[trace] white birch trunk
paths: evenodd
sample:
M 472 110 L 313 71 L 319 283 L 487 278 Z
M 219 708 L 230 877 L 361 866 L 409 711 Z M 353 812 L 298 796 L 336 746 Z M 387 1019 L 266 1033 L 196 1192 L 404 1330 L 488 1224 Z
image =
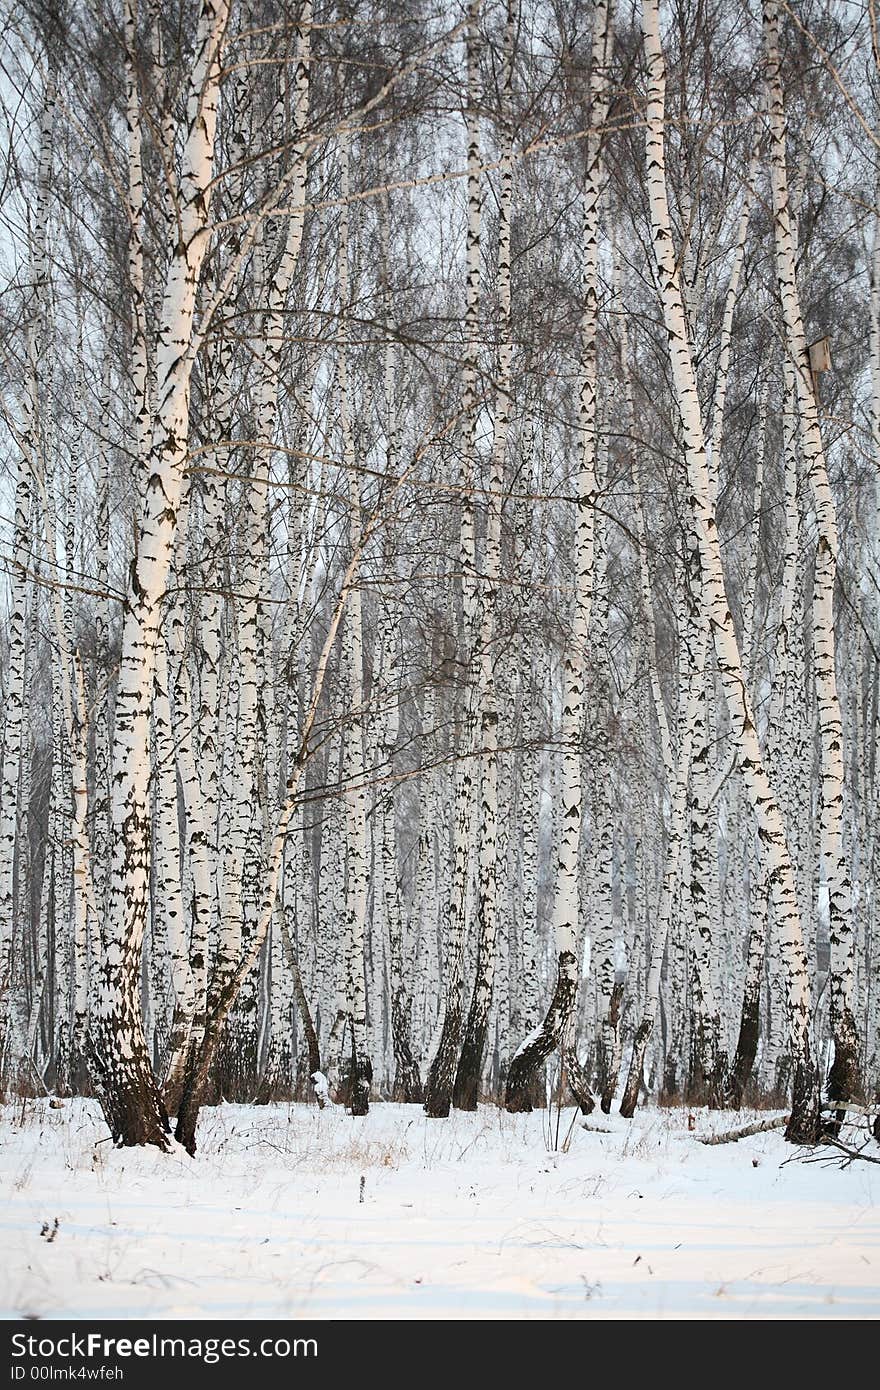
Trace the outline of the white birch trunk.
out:
M 154 1024 L 159 1032 L 154 1054 L 161 1058 L 167 1053 L 169 1042 L 169 1020 L 167 1016 L 171 989 L 185 1001 L 192 985 L 181 881 L 181 854 L 175 745 L 175 731 L 169 698 L 169 677 L 167 656 L 164 643 L 160 641 L 157 647 L 153 719 L 155 744 L 156 858 L 155 868 L 156 898 L 153 908 L 154 949 L 158 935 L 159 957 L 156 973 L 158 996 L 154 1003 Z
M 860 1073 L 858 1035 L 852 1012 L 853 957 L 854 953 L 850 874 L 843 836 L 844 786 L 842 719 L 837 688 L 834 613 L 838 543 L 835 506 L 829 482 L 798 289 L 786 161 L 786 124 L 779 58 L 779 5 L 777 0 L 763 0 L 763 22 L 767 72 L 771 180 L 777 272 L 787 347 L 795 377 L 803 467 L 813 495 L 817 536 L 812 608 L 813 661 L 819 724 L 821 780 L 820 839 L 821 868 L 829 898 L 830 930 L 830 998 L 835 1057 L 828 1083 L 831 1099 L 865 1103 Z
M 345 795 L 348 870 L 346 889 L 346 951 L 348 982 L 347 1007 L 351 1040 L 348 1100 L 352 1116 L 368 1114 L 372 1071 L 367 1039 L 367 1009 L 365 967 L 365 940 L 370 857 L 366 804 L 364 723 L 363 624 L 361 589 L 355 584 L 350 595 L 343 633 L 343 653 L 349 689 L 349 721 L 343 735 L 341 772 Z M 347 341 L 349 298 L 349 181 L 350 135 L 346 129 L 340 137 L 340 216 L 338 254 L 338 289 L 340 304 L 340 340 L 337 363 L 337 384 L 340 432 L 349 499 L 349 533 L 353 546 L 361 528 L 360 486 L 357 471 L 351 405 Z
M 498 746 L 499 704 L 495 673 L 497 608 L 501 569 L 503 504 L 507 442 L 510 424 L 513 346 L 511 335 L 511 218 L 513 195 L 512 139 L 510 107 L 513 77 L 514 11 L 508 3 L 503 60 L 501 127 L 502 154 L 499 173 L 497 283 L 499 345 L 494 427 L 487 510 L 479 641 L 479 732 L 480 736 L 477 919 L 478 938 L 475 980 L 453 1092 L 454 1103 L 458 1109 L 476 1110 L 494 984 L 496 959 L 498 859 Z
M 643 32 L 648 74 L 647 137 L 647 171 L 654 249 L 689 478 L 703 574 L 704 599 L 734 739 L 738 747 L 743 778 L 757 820 L 771 879 L 778 934 L 783 947 L 787 975 L 790 1040 L 795 1069 L 792 1115 L 786 1133 L 791 1140 L 814 1139 L 816 1123 L 815 1068 L 810 1030 L 811 1002 L 810 977 L 803 944 L 794 870 L 786 838 L 784 820 L 768 776 L 759 743 L 725 587 L 705 449 L 705 440 L 672 235 L 666 188 L 664 136 L 665 70 L 660 37 L 658 0 L 643 0 Z
M 655 1028 L 660 1004 L 661 976 L 679 884 L 683 854 L 687 841 L 687 796 L 698 702 L 704 679 L 707 633 L 704 627 L 698 634 L 690 676 L 686 685 L 679 738 L 676 777 L 670 789 L 671 803 L 663 879 L 655 927 L 651 935 L 650 962 L 646 982 L 644 1011 L 634 1037 L 632 1054 L 620 1107 L 620 1114 L 628 1119 L 634 1114 L 643 1078 L 645 1056 Z
M 144 188 L 140 105 L 136 61 L 136 0 L 125 0 L 123 20 L 125 49 L 127 170 L 128 174 L 128 270 L 131 322 L 130 326 L 131 342 L 130 369 L 134 408 L 134 433 L 137 445 L 136 460 L 136 484 L 138 495 L 142 498 L 146 480 L 146 469 L 150 448 L 150 433 L 152 417 L 144 268 L 143 233 Z
M 162 602 L 170 566 L 187 448 L 192 333 L 199 273 L 206 249 L 221 64 L 220 49 L 228 15 L 228 0 L 202 0 L 187 102 L 178 206 L 179 230 L 167 273 L 155 362 L 156 402 L 136 556 L 130 570 L 116 702 L 111 802 L 113 836 L 107 931 L 94 1019 L 92 1060 L 104 1112 L 115 1143 L 167 1146 L 167 1117 L 147 1053 L 139 999 L 140 964 L 149 889 L 149 846 L 150 714 Z
M 581 375 L 578 411 L 579 466 L 576 478 L 575 553 L 576 578 L 572 630 L 564 648 L 561 740 L 563 748 L 552 918 L 557 964 L 555 991 L 542 1026 L 521 1043 L 510 1065 L 505 1103 L 510 1111 L 531 1109 L 530 1088 L 535 1073 L 561 1042 L 564 1046 L 576 1001 L 579 973 L 575 947 L 579 908 L 580 847 L 582 812 L 581 759 L 585 668 L 593 585 L 597 450 L 598 446 L 597 371 L 599 209 L 603 172 L 602 159 L 603 129 L 611 97 L 610 66 L 613 48 L 613 0 L 597 0 L 593 13 L 592 61 L 589 90 L 590 112 L 583 208 L 583 305 L 581 321 Z
M 52 157 L 52 133 L 56 94 L 54 78 L 50 73 L 44 91 L 31 254 L 33 284 L 26 335 L 28 362 L 22 402 L 14 502 L 12 566 L 9 581 L 10 612 L 8 634 L 8 657 L 4 695 L 4 730 L 0 787 L 0 1075 L 7 1062 L 7 1032 L 10 1025 L 15 908 L 14 880 L 19 819 L 19 788 L 23 734 L 23 690 L 27 600 L 34 476 L 42 465 L 40 408 L 49 278 L 47 235 Z
M 425 1090 L 425 1110 L 430 1118 L 445 1118 L 449 1115 L 462 1028 L 464 955 L 467 933 L 470 834 L 473 811 L 474 778 L 471 758 L 474 748 L 478 709 L 472 669 L 478 619 L 474 500 L 473 490 L 476 455 L 478 342 L 480 293 L 480 255 L 482 210 L 480 132 L 478 101 L 479 60 L 478 39 L 478 0 L 472 0 L 466 39 L 467 77 L 467 208 L 465 314 L 465 353 L 462 377 L 462 410 L 464 433 L 460 474 L 460 562 L 462 598 L 465 736 L 456 770 L 454 799 L 452 884 L 449 897 L 444 976 L 443 1026 L 430 1065 Z

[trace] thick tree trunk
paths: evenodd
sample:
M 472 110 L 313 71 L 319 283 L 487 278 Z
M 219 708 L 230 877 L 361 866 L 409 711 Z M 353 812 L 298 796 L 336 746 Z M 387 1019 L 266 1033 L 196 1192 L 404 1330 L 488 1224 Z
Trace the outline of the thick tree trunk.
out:
M 558 954 L 556 984 L 550 1005 L 541 1024 L 521 1044 L 512 1058 L 508 1074 L 505 1095 L 505 1108 L 511 1112 L 530 1112 L 533 1107 L 535 1079 L 541 1068 L 559 1047 L 576 1003 L 579 977 L 576 957 L 572 951 L 563 951 Z
M 187 448 L 192 331 L 199 274 L 205 252 L 221 67 L 220 47 L 228 15 L 228 0 L 202 0 L 188 100 L 178 207 L 179 234 L 167 275 L 156 356 L 156 406 L 136 556 L 130 568 L 117 692 L 113 758 L 112 809 L 113 840 L 107 928 L 92 1031 L 91 1066 L 113 1140 L 126 1145 L 149 1143 L 167 1149 L 168 1116 L 149 1060 L 140 1008 L 140 967 L 149 885 L 150 712 L 162 603 L 171 560 Z

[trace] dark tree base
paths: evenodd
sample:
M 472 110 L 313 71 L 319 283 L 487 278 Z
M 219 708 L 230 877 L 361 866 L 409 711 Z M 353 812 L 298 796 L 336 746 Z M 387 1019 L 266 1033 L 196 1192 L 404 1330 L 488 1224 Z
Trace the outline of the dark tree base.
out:
M 595 1100 L 589 1082 L 589 1077 L 586 1068 L 582 1066 L 573 1048 L 566 1052 L 565 1061 L 568 1087 L 578 1106 L 582 1115 L 587 1116 L 592 1113 L 595 1107 Z
M 473 1027 L 469 1018 L 465 1037 L 460 1056 L 453 1089 L 453 1104 L 456 1109 L 474 1112 L 478 1107 L 479 1085 L 486 1042 L 487 1022 Z
M 195 1136 L 201 1102 L 191 1081 L 183 1090 L 176 1119 L 175 1132 L 175 1138 L 192 1157 L 196 1152 L 196 1143 Z
M 271 1053 L 265 1071 L 259 1082 L 253 1102 L 259 1105 L 288 1101 L 294 1098 L 296 1089 L 293 1077 L 293 1063 L 292 1050 L 288 1041 L 280 1048 Z
M 624 987 L 622 982 L 615 982 L 613 986 L 604 1038 L 600 1038 L 598 1081 L 602 1113 L 609 1114 L 618 1080 L 621 1015 Z
M 397 1061 L 394 1081 L 392 1089 L 392 1100 L 399 1103 L 412 1104 L 422 1104 L 424 1100 L 424 1092 L 417 1066 L 414 1060 L 410 1058 L 407 1064 Z
M 359 1054 L 352 1035 L 352 1042 L 346 1086 L 346 1107 L 354 1118 L 368 1115 L 373 1071 L 369 1057 Z
M 785 1105 L 788 1097 L 791 1077 L 791 1057 L 784 1053 L 777 1061 L 776 1070 L 775 1093 L 780 1105 Z
M 753 999 L 744 999 L 737 1047 L 728 1075 L 726 1089 L 726 1101 L 729 1108 L 736 1110 L 741 1108 L 743 1097 L 752 1075 L 759 1037 L 759 1001 L 757 997 Z
M 357 1073 L 350 1087 L 350 1113 L 355 1117 L 363 1117 L 369 1113 L 369 1109 L 372 1075 L 372 1069 L 368 1060 L 362 1059 L 359 1065 Z
M 425 1088 L 424 1111 L 429 1118 L 447 1118 L 450 1113 L 461 1024 L 461 1009 L 453 1006 L 447 1008 L 440 1040 L 436 1054 L 431 1063 Z
M 164 1151 L 170 1148 L 168 1137 L 170 1129 L 168 1114 L 150 1061 L 139 1010 L 124 1001 L 119 1012 L 96 1020 L 88 1045 L 88 1061 L 98 1097 L 114 1143 L 120 1147 L 154 1146 Z
M 659 1105 L 670 1106 L 678 1104 L 681 1097 L 678 1075 L 679 1068 L 678 1059 L 675 1054 L 670 1054 L 667 1058 L 665 1064 L 663 1082 L 658 1099 Z
M 512 1113 L 526 1113 L 532 1110 L 532 1094 L 536 1076 L 551 1055 L 559 1046 L 575 1004 L 577 992 L 577 971 L 575 956 L 568 951 L 559 955 L 556 987 L 543 1025 L 512 1059 L 508 1075 L 505 1097 L 505 1108 Z
M 727 1079 L 728 1061 L 726 1053 L 719 1051 L 716 1060 L 715 1069 L 710 1081 L 709 1094 L 709 1109 L 727 1109 Z
M 164 1151 L 169 1151 L 170 1122 L 159 1088 L 151 1072 L 134 1073 L 130 1067 L 123 1078 L 115 1075 L 112 1069 L 106 1069 L 101 1075 L 97 1088 L 102 1109 L 116 1147 L 154 1146 Z
M 798 1061 L 793 1068 L 792 1104 L 791 1113 L 785 1132 L 786 1141 L 797 1144 L 810 1145 L 817 1143 L 820 1132 L 820 1113 L 818 1080 L 814 1065 Z
M 648 1020 L 643 1020 L 635 1035 L 630 1065 L 620 1105 L 620 1114 L 626 1119 L 632 1118 L 637 1106 L 643 1078 L 644 1064 L 647 1046 L 653 1030 L 653 1024 Z
M 847 1010 L 844 1018 L 840 1020 L 835 1030 L 834 1043 L 835 1047 L 834 1060 L 828 1077 L 827 1091 L 829 1102 L 841 1102 L 842 1107 L 847 1102 L 861 1106 L 866 1106 L 866 1094 L 861 1075 L 857 1032 L 851 1013 Z
M 392 1100 L 404 1103 L 423 1103 L 424 1093 L 418 1066 L 413 1055 L 411 1043 L 411 1002 L 399 984 L 391 1003 L 391 1026 L 393 1051 L 395 1062 L 395 1075 L 392 1091 Z
M 597 1063 L 597 1087 L 600 1098 L 600 1108 L 603 1113 L 610 1114 L 615 1085 L 612 1075 L 612 1064 L 613 1050 L 606 1039 L 600 1037 L 598 1042 L 596 1059 Z
M 222 1098 L 230 1103 L 247 1104 L 252 1103 L 259 1089 L 261 1079 L 259 1075 L 257 1061 L 257 1039 L 255 1030 L 249 1026 L 249 1021 L 233 1014 L 227 1020 L 212 1068 L 212 1074 Z

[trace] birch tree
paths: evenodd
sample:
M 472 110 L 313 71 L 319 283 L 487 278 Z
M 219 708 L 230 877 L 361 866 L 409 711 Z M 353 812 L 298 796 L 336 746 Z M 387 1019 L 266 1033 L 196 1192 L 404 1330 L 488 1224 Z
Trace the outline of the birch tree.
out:
M 194 60 L 187 98 L 178 199 L 179 236 L 169 263 L 155 353 L 156 399 L 136 557 L 130 571 L 117 689 L 111 789 L 112 855 L 107 924 L 92 1033 L 92 1060 L 107 1121 L 116 1142 L 167 1147 L 168 1119 L 146 1048 L 139 999 L 140 956 L 146 922 L 149 867 L 150 710 L 163 597 L 170 565 L 186 455 L 192 337 L 199 274 L 206 250 L 221 65 L 221 45 L 228 17 L 227 0 L 203 0 L 199 12 Z
M 746 789 L 753 807 L 767 860 L 778 933 L 783 949 L 787 976 L 790 1043 L 794 1065 L 794 1093 L 787 1135 L 791 1140 L 811 1142 L 816 1130 L 816 1070 L 810 1028 L 811 1001 L 810 978 L 804 950 L 794 871 L 779 805 L 769 781 L 758 738 L 725 587 L 706 456 L 704 434 L 680 281 L 673 244 L 666 189 L 664 134 L 665 73 L 657 0 L 644 0 L 643 30 L 648 79 L 646 155 L 654 250 L 688 472 L 691 501 L 698 538 L 708 622 Z
M 10 578 L 10 609 L 3 737 L 2 782 L 0 789 L 0 1071 L 7 1062 L 7 1033 L 11 1023 L 12 997 L 12 962 L 14 943 L 16 845 L 19 820 L 19 783 L 22 759 L 25 638 L 32 509 L 36 475 L 42 467 L 41 414 L 43 355 L 46 346 L 49 275 L 47 240 L 52 159 L 52 127 L 57 95 L 52 72 L 46 77 L 40 128 L 38 163 L 30 261 L 32 278 L 27 314 L 25 378 L 17 436 L 18 456 L 14 496 L 13 563 Z
M 507 442 L 511 413 L 511 372 L 513 352 L 511 337 L 511 250 L 510 233 L 513 187 L 510 111 L 514 56 L 514 8 L 508 3 L 504 41 L 501 124 L 502 153 L 499 174 L 497 278 L 496 282 L 499 310 L 499 341 L 494 423 L 480 608 L 478 700 L 480 746 L 477 917 L 478 938 L 475 982 L 457 1069 L 453 1099 L 457 1109 L 476 1109 L 494 983 L 498 903 L 498 732 L 499 716 L 496 672 L 497 610 L 501 568 L 503 507 Z
M 763 0 L 763 25 L 767 72 L 770 165 L 777 273 L 787 349 L 794 375 L 803 463 L 813 497 L 817 533 L 812 608 L 813 650 L 821 752 L 820 858 L 829 900 L 831 1014 L 836 1056 L 827 1082 L 832 1100 L 863 1102 L 864 1094 L 860 1073 L 858 1035 L 852 1011 L 854 943 L 850 874 L 843 841 L 843 789 L 844 779 L 842 721 L 837 685 L 834 614 L 838 545 L 835 505 L 829 482 L 798 289 L 788 187 L 785 118 L 779 54 L 779 7 L 775 0 Z
M 443 1118 L 449 1115 L 462 1027 L 464 954 L 467 924 L 469 857 L 473 810 L 473 770 L 470 760 L 474 745 L 476 705 L 471 669 L 477 632 L 478 610 L 473 486 L 476 449 L 482 205 L 480 137 L 478 98 L 479 65 L 478 0 L 470 5 L 466 43 L 467 81 L 466 135 L 467 139 L 467 214 L 465 292 L 465 348 L 462 377 L 463 442 L 459 478 L 460 504 L 460 532 L 459 536 L 464 664 L 465 754 L 456 771 L 453 832 L 453 865 L 448 908 L 444 986 L 443 1024 L 430 1065 L 425 1090 L 425 1110 L 430 1118 Z
M 576 586 L 572 630 L 563 657 L 561 740 L 563 744 L 561 799 L 552 919 L 557 959 L 557 977 L 553 996 L 542 1024 L 520 1044 L 509 1069 L 505 1103 L 510 1111 L 531 1109 L 530 1088 L 535 1073 L 567 1036 L 579 979 L 575 945 L 579 892 L 579 853 L 582 811 L 580 740 L 582 736 L 585 666 L 593 588 L 597 448 L 598 442 L 597 380 L 597 343 L 598 307 L 597 280 L 600 195 L 602 183 L 603 128 L 611 97 L 610 67 L 613 47 L 613 3 L 600 0 L 594 11 L 589 97 L 590 113 L 583 209 L 583 307 L 581 325 L 581 375 L 578 410 L 579 464 L 576 482 L 577 503 L 575 533 Z

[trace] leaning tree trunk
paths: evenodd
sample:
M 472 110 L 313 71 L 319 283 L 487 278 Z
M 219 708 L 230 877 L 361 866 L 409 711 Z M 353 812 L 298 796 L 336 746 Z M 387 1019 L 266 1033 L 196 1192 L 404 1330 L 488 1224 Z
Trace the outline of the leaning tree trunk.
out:
M 311 697 L 301 728 L 298 748 L 289 768 L 284 794 L 277 814 L 264 871 L 255 928 L 233 974 L 226 981 L 215 977 L 212 981 L 207 1002 L 204 1028 L 198 1043 L 188 1055 L 185 1080 L 174 1135 L 192 1154 L 196 1147 L 195 1137 L 198 1118 L 210 1070 L 217 1053 L 225 1022 L 243 984 L 258 959 L 275 910 L 280 873 L 291 819 L 296 808 L 302 772 L 312 751 L 310 742 L 327 675 L 329 659 L 349 600 L 357 594 L 362 556 L 378 525 L 379 513 L 375 511 L 357 536 L 316 666 Z M 358 928 L 366 908 L 366 825 L 357 803 L 352 804 L 349 824 L 358 854 L 358 877 L 351 894 L 352 918 L 349 923 L 349 960 L 354 957 Z M 370 1063 L 358 1038 L 357 1056 L 353 1058 L 357 1105 L 362 1108 L 369 1100 Z M 357 485 L 352 456 L 352 433 L 344 414 L 341 422 L 350 481 L 355 490 Z M 365 1024 L 359 997 L 351 1008 L 358 1025 Z M 339 396 L 344 412 L 348 409 L 344 375 Z M 357 616 L 350 629 L 356 645 L 360 625 Z M 363 755 L 358 760 L 361 777 L 363 770 Z M 355 524 L 359 524 L 359 507 L 355 509 Z M 354 787 L 354 797 L 363 793 Z M 340 267 L 348 260 L 340 257 Z
M 794 1070 L 792 1110 L 786 1134 L 794 1142 L 812 1142 L 817 1134 L 817 1077 L 811 1037 L 811 994 L 809 970 L 803 942 L 794 868 L 786 837 L 785 821 L 765 768 L 725 587 L 718 534 L 706 457 L 705 439 L 667 196 L 665 166 L 665 67 L 660 37 L 659 0 L 643 0 L 643 30 L 648 79 L 646 156 L 653 245 L 686 459 L 703 576 L 704 601 L 745 786 L 755 814 L 771 880 L 778 935 L 782 946 L 787 978 L 790 1043 Z

